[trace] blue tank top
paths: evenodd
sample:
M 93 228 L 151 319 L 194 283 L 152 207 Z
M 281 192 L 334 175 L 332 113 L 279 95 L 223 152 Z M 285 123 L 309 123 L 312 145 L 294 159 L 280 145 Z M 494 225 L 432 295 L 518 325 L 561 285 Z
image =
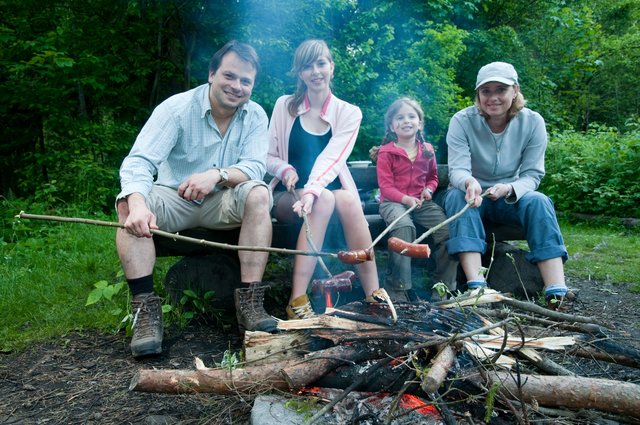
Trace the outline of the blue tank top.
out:
M 299 178 L 295 188 L 302 188 L 307 181 L 316 159 L 321 153 L 327 145 L 332 136 L 332 132 L 330 127 L 324 134 L 316 134 L 310 133 L 304 129 L 299 116 L 295 118 L 289 139 L 289 163 L 295 168 Z M 341 189 L 341 185 L 338 179 L 334 179 L 335 180 L 325 187 L 329 190 Z M 284 191 L 287 189 L 280 182 L 274 190 Z

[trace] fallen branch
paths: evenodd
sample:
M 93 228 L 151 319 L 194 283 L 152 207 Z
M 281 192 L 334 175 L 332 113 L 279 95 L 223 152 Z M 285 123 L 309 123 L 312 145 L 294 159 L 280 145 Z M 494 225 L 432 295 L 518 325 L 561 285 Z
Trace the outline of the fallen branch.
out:
M 451 345 L 447 344 L 440 351 L 433 360 L 430 368 L 426 375 L 422 379 L 421 388 L 425 393 L 430 394 L 435 393 L 445 380 L 448 372 L 454 362 L 456 357 L 456 353 L 454 349 Z
M 594 409 L 636 418 L 640 418 L 640 386 L 632 383 L 602 379 L 568 376 L 551 376 L 521 375 L 520 380 L 523 384 L 518 388 L 516 377 L 506 372 L 489 372 L 490 381 L 501 384 L 501 390 L 505 396 L 513 399 L 515 394 L 521 394 L 524 402 L 529 403 L 533 402 L 544 406 L 563 407 L 574 409 Z
M 508 297 L 503 294 L 489 288 L 484 288 L 477 292 L 474 292 L 468 295 L 449 299 L 449 300 L 437 302 L 436 305 L 442 308 L 453 308 L 465 306 L 473 306 L 491 303 L 496 303 L 500 302 L 513 307 L 526 311 L 546 316 L 557 320 L 561 320 L 569 322 L 576 322 L 596 325 L 602 328 L 607 328 L 604 324 L 600 323 L 594 318 L 553 311 L 530 302 L 524 302 Z

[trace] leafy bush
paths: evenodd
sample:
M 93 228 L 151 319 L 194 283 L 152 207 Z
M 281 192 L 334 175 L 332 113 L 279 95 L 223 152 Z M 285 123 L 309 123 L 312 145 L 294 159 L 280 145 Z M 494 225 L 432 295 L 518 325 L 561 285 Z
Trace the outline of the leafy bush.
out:
M 611 128 L 593 126 L 587 133 L 568 131 L 551 135 L 546 157 L 546 167 L 547 173 L 541 184 L 541 191 L 553 199 L 558 210 L 565 212 L 595 214 L 616 217 L 640 217 L 640 174 L 637 170 L 640 166 L 640 132 L 636 131 L 622 134 Z

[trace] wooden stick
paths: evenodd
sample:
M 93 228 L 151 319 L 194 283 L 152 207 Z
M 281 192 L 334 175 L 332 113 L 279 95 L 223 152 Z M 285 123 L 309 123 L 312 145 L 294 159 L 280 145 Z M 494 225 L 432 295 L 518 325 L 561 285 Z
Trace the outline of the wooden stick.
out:
M 445 220 L 439 224 L 431 228 L 426 232 L 416 239 L 413 243 L 419 243 L 427 237 L 445 225 L 453 221 L 462 215 L 469 208 L 473 205 L 473 201 L 470 201 L 457 213 Z M 481 196 L 483 198 L 487 196 L 489 192 L 484 192 Z
M 412 244 L 418 244 L 439 229 L 451 222 L 455 220 L 463 214 L 469 208 L 473 205 L 473 201 L 469 201 L 461 210 L 452 216 L 435 226 L 431 228 L 424 233 L 412 242 Z M 483 198 L 489 194 L 486 190 L 481 196 Z M 399 254 L 403 255 L 406 253 L 406 249 Z
M 307 241 L 309 245 L 313 252 L 319 252 L 319 251 L 312 238 L 311 229 L 307 214 L 302 208 L 302 216 L 305 228 L 305 233 Z M 334 277 L 320 256 L 317 261 L 329 278 Z M 295 188 L 288 190 L 293 196 L 295 200 L 299 202 L 301 200 Z
M 300 250 L 295 250 L 283 248 L 250 246 L 241 246 L 215 242 L 183 236 L 176 233 L 171 233 L 160 230 L 150 229 L 152 234 L 172 239 L 204 246 L 237 251 L 246 251 L 269 252 L 296 255 L 317 256 L 315 257 L 326 256 L 337 258 L 337 254 L 325 252 L 312 252 Z M 62 222 L 80 223 L 119 228 L 124 228 L 123 224 L 90 219 L 44 215 L 28 214 L 22 211 L 15 218 L 35 219 Z
M 421 388 L 427 394 L 435 393 L 444 381 L 456 358 L 456 353 L 453 347 L 449 344 L 446 344 L 440 351 L 432 361 L 431 367 L 425 376 L 422 377 Z
M 392 230 L 395 225 L 404 217 L 409 214 L 414 210 L 415 210 L 418 205 L 417 203 L 416 203 L 393 221 L 384 229 L 372 243 L 368 249 L 372 249 L 388 232 Z

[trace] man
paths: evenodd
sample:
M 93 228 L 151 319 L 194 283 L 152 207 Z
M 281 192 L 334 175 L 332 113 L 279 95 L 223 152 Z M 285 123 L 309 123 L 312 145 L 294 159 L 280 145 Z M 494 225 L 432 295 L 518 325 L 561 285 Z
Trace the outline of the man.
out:
M 134 358 L 162 352 L 163 325 L 160 299 L 154 294 L 152 274 L 156 256 L 150 230 L 157 229 L 174 232 L 194 227 L 204 227 L 214 229 L 240 228 L 239 245 L 270 246 L 272 233 L 270 214 L 271 194 L 263 180 L 268 148 L 267 117 L 265 111 L 250 98 L 259 66 L 257 54 L 251 46 L 232 40 L 214 54 L 209 65 L 208 83 L 171 97 L 158 105 L 141 131 L 120 169 L 121 187 L 116 203 L 120 223 L 124 224 L 124 229 L 118 230 L 116 238 L 117 250 L 133 297 L 132 304 L 134 319 L 131 349 Z M 276 321 L 266 313 L 262 304 L 266 286 L 261 283 L 269 253 L 244 252 L 239 252 L 241 283 L 234 293 L 239 329 L 270 331 L 275 329 Z

